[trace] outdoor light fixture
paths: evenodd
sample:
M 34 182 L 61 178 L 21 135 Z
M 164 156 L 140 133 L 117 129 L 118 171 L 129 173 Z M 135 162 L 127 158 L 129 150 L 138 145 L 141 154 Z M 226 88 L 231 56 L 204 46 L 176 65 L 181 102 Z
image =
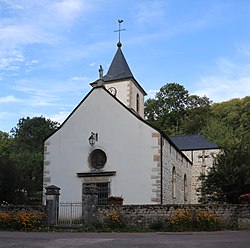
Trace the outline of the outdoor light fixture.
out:
M 91 132 L 91 134 L 88 140 L 89 140 L 89 144 L 92 146 L 94 146 L 96 141 L 98 141 L 98 133 Z

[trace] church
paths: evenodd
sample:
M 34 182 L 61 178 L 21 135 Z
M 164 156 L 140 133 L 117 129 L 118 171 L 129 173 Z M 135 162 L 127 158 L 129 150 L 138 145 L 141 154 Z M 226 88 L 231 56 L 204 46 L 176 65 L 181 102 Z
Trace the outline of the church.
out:
M 121 196 L 124 200 L 124 204 L 189 204 L 199 202 L 196 190 L 199 185 L 199 177 L 213 162 L 213 159 L 220 150 L 218 146 L 208 141 L 203 137 L 198 135 L 187 140 L 182 137 L 170 137 L 149 124 L 144 118 L 144 99 L 146 92 L 133 75 L 122 51 L 120 40 L 117 45 L 117 51 L 107 72 L 104 76 L 101 65 L 99 71 L 99 79 L 90 84 L 92 88 L 61 125 L 58 130 L 48 137 L 44 144 L 44 166 L 43 187 L 45 193 L 45 188 L 53 184 L 60 188 L 60 202 L 82 202 L 82 191 L 85 186 L 92 184 L 98 186 L 98 204 L 103 205 L 107 204 L 108 196 Z M 209 158 L 209 166 L 206 163 Z

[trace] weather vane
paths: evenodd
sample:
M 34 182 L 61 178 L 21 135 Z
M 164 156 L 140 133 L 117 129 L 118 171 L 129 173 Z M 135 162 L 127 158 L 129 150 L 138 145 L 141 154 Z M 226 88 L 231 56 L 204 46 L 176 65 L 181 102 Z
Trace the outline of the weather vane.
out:
M 119 37 L 118 46 L 121 46 L 120 37 L 120 33 L 121 31 L 125 31 L 127 29 L 121 29 L 121 23 L 124 22 L 123 20 L 119 19 L 118 21 L 119 25 L 119 29 L 114 31 L 115 32 L 119 32 Z

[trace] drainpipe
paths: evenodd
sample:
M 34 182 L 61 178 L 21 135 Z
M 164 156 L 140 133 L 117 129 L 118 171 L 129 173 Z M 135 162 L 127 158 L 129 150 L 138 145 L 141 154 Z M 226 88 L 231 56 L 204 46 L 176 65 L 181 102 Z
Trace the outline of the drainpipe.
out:
M 161 133 L 160 140 L 160 155 L 161 159 L 160 157 L 161 169 L 161 185 L 160 192 L 161 196 L 160 199 L 161 197 L 160 204 L 164 203 L 163 202 L 163 137 Z

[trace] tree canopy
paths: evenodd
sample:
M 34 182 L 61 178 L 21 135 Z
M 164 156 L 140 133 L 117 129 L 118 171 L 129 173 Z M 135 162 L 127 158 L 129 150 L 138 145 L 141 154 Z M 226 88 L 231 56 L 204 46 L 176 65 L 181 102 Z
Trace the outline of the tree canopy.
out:
M 155 98 L 146 100 L 145 105 L 145 117 L 147 121 L 160 129 L 165 132 L 169 135 L 182 134 L 192 134 L 200 132 L 203 127 L 204 126 L 209 115 L 211 101 L 205 96 L 201 97 L 196 95 L 190 95 L 188 91 L 184 87 L 177 83 L 170 83 L 160 88 L 159 92 L 157 92 Z
M 0 134 L 0 156 L 2 163 L 3 168 L 6 168 L 7 165 L 11 166 L 13 172 L 15 168 L 18 177 L 15 183 L 14 181 L 14 177 L 6 177 L 11 181 L 12 179 L 14 185 L 17 185 L 18 189 L 14 192 L 25 192 L 29 196 L 31 196 L 42 190 L 43 162 L 43 142 L 50 134 L 56 130 L 59 124 L 43 117 L 35 117 L 31 118 L 27 117 L 28 118 L 21 118 L 18 123 L 16 127 L 11 130 L 11 135 L 8 134 L 1 131 Z M 5 175 L 7 172 L 4 170 L 0 171 L 0 177 Z

